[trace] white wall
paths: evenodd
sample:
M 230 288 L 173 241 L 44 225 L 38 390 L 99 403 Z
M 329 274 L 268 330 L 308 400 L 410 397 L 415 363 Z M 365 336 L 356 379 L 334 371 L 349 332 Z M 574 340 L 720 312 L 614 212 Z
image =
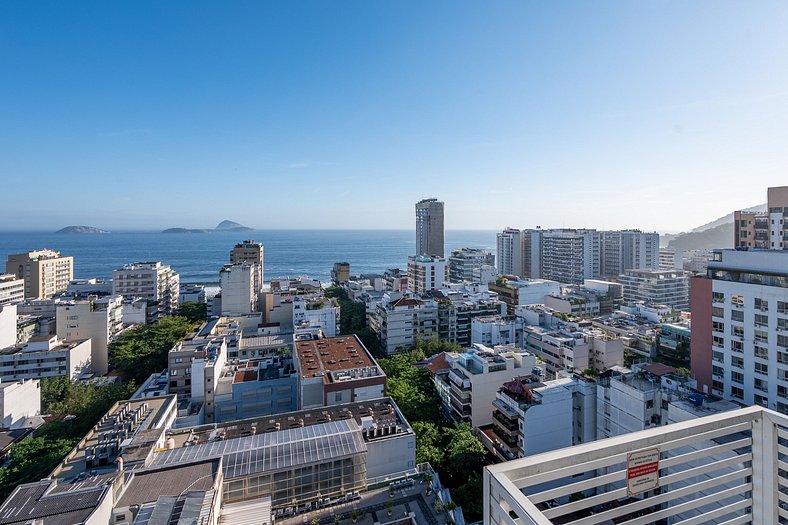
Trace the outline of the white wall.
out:
M 16 333 L 17 309 L 16 305 L 7 305 L 3 306 L 0 306 L 0 349 L 16 345 Z
M 366 441 L 367 449 L 367 478 L 369 479 L 401 472 L 415 467 L 415 434 L 411 433 L 389 438 Z
M 3 388 L 0 388 L 0 406 L 2 409 L 2 428 L 9 428 L 21 422 L 26 418 L 35 416 L 40 414 L 41 410 L 40 395 L 40 381 L 29 379 L 11 383 L 3 383 Z

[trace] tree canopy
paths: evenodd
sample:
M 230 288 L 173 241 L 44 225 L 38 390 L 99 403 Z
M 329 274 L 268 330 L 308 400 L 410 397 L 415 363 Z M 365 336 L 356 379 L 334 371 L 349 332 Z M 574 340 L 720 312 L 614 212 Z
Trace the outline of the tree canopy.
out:
M 161 318 L 152 324 L 136 327 L 126 331 L 115 341 L 109 346 L 109 356 L 110 366 L 115 368 L 125 380 L 132 380 L 139 384 L 145 381 L 152 373 L 160 371 L 167 367 L 167 355 L 170 349 L 192 329 L 194 323 L 185 317 L 177 316 L 169 316 Z

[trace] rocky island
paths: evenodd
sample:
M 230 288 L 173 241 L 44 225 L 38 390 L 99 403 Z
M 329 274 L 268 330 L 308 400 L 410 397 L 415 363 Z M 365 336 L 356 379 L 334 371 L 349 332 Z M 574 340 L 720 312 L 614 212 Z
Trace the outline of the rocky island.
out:
M 89 226 L 77 225 L 79 226 L 68 226 L 61 229 L 54 233 L 61 234 L 107 234 L 111 232 L 105 230 Z
M 170 228 L 162 231 L 162 233 L 209 233 L 217 231 L 228 232 L 239 232 L 254 231 L 254 229 L 233 221 L 227 220 L 223 220 L 213 229 L 207 229 L 175 228 Z

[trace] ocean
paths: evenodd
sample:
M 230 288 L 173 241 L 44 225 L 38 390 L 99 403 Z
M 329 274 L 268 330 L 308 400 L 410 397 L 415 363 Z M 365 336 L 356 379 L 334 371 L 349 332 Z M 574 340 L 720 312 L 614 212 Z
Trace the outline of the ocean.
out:
M 264 271 L 266 280 L 282 276 L 294 277 L 304 275 L 327 281 L 334 262 L 347 261 L 351 266 L 351 274 L 368 273 L 379 273 L 389 268 L 406 268 L 408 256 L 413 254 L 415 247 L 415 232 L 411 230 L 262 230 L 250 232 L 214 232 L 202 234 L 166 234 L 158 232 L 115 232 L 107 234 L 61 234 L 38 232 L 0 232 L 0 264 L 4 265 L 7 255 L 45 248 L 58 250 L 64 255 L 73 256 L 75 278 L 111 278 L 112 270 L 128 263 L 142 261 L 162 261 L 179 273 L 182 282 L 214 284 L 218 282 L 218 273 L 221 266 L 229 262 L 229 253 L 234 244 L 246 239 L 252 239 L 264 244 Z M 495 252 L 496 232 L 447 230 L 445 234 L 446 256 L 454 249 L 463 247 L 480 248 Z M 6 269 L 0 266 L 0 274 Z

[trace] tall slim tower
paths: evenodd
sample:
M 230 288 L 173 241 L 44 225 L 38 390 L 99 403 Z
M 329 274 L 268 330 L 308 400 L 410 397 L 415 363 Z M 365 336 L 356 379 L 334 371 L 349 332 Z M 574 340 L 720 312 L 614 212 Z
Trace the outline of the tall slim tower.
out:
M 262 244 L 252 240 L 246 240 L 235 245 L 230 254 L 230 264 L 237 264 L 245 263 L 258 266 L 254 270 L 254 275 L 253 286 L 258 293 L 262 287 L 264 282 L 264 249 Z
M 417 251 L 416 255 L 426 255 L 436 257 L 444 257 L 444 203 L 434 198 L 422 200 L 415 204 L 416 214 L 416 237 Z

